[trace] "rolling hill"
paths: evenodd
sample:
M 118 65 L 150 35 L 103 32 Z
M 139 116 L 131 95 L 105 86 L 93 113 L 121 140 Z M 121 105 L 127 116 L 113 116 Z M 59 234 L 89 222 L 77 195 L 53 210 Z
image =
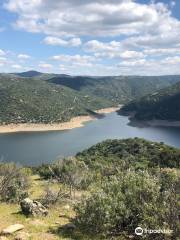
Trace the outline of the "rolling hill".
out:
M 105 169 L 108 167 L 115 168 L 124 161 L 125 161 L 127 165 L 137 167 L 141 167 L 143 168 L 160 166 L 162 167 L 179 168 L 179 164 L 180 150 L 166 145 L 162 143 L 153 142 L 138 138 L 131 138 L 127 139 L 119 140 L 120 139 L 113 140 L 106 140 L 91 147 L 90 148 L 79 153 L 75 156 L 80 160 L 83 160 L 88 166 L 90 168 L 97 169 L 100 167 Z
M 7 74 L 2 74 L 0 77 L 0 124 L 17 123 L 43 123 L 62 122 L 70 120 L 70 118 L 80 115 L 86 115 L 90 113 L 88 112 L 97 109 L 107 107 L 112 105 L 109 101 L 101 100 L 100 98 L 84 95 L 72 89 L 63 86 L 52 84 L 42 80 L 31 78 L 19 78 L 19 77 Z
M 83 93 L 84 94 L 88 94 L 110 100 L 112 103 L 119 104 L 123 104 L 128 102 L 139 97 L 153 92 L 177 82 L 180 81 L 180 76 L 160 76 L 156 77 L 126 76 L 111 77 L 113 76 L 105 77 L 97 77 L 77 76 L 75 77 L 66 75 L 57 76 L 49 79 L 47 81 L 54 83 L 58 85 L 63 85 L 65 86 Z
M 164 87 L 167 87 L 180 80 L 180 76 L 147 77 L 128 76 L 110 77 L 98 77 L 76 76 L 76 77 L 63 74 L 56 74 L 42 73 L 34 71 L 28 71 L 28 72 L 8 74 L 0 74 L 0 124 L 15 123 L 43 123 L 62 122 L 70 120 L 73 117 L 81 115 L 86 115 L 97 109 L 115 106 L 126 103 L 138 97 L 158 90 Z
M 180 121 L 180 83 L 177 83 L 172 86 L 166 88 L 143 97 L 137 100 L 131 102 L 124 106 L 120 111 L 120 113 L 124 113 L 133 112 L 135 113 L 134 118 L 140 120 L 152 120 L 154 119 L 161 120 Z
M 37 77 L 43 75 L 43 73 L 37 71 L 31 70 L 29 71 L 18 73 L 12 73 L 15 75 L 21 77 Z

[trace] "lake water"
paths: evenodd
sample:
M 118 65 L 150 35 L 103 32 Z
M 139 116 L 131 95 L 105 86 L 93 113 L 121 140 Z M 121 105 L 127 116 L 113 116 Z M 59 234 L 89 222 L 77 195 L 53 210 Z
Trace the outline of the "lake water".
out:
M 0 157 L 1 161 L 11 161 L 25 165 L 37 165 L 43 163 L 48 163 L 63 157 L 75 155 L 76 153 L 85 149 L 103 140 L 110 139 L 120 139 L 134 137 L 138 137 L 160 142 L 161 141 L 173 146 L 180 147 L 180 128 L 170 127 L 146 127 L 144 128 L 128 126 L 128 117 L 116 115 L 118 113 L 109 113 L 111 114 L 106 114 L 104 118 L 86 123 L 84 127 L 64 131 L 48 132 L 33 132 L 0 134 Z

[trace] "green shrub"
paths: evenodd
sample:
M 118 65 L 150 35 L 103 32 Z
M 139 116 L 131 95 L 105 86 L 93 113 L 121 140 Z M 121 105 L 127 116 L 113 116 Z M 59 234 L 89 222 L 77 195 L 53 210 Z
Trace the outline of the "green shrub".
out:
M 173 197 L 171 194 L 171 187 L 162 190 L 159 178 L 151 175 L 146 172 L 135 172 L 131 171 L 122 173 L 118 176 L 112 178 L 102 184 L 102 188 L 97 191 L 92 193 L 90 197 L 86 198 L 79 204 L 75 208 L 77 215 L 76 221 L 79 226 L 86 231 L 94 233 L 100 233 L 113 235 L 120 234 L 123 232 L 127 232 L 127 234 L 133 234 L 136 227 L 141 226 L 139 227 L 150 229 L 169 229 L 173 230 L 175 235 L 177 231 L 177 222 L 172 221 L 172 217 L 171 212 L 173 212 L 173 216 L 177 221 L 177 198 L 176 193 Z M 159 235 L 157 239 L 165 239 Z M 144 236 L 146 240 L 148 236 Z M 170 217 L 166 216 L 170 215 Z
M 5 163 L 7 164 L 1 163 L 0 166 L 0 201 L 11 202 L 18 202 L 29 195 L 27 191 L 30 185 L 30 178 L 29 178 L 26 170 L 22 168 L 16 166 L 15 164 L 11 163 Z
M 50 165 L 46 164 L 42 164 L 41 166 L 37 167 L 37 171 L 36 171 L 40 176 L 41 177 L 44 179 L 48 180 L 49 179 L 53 178 L 53 174 L 51 170 L 50 169 Z

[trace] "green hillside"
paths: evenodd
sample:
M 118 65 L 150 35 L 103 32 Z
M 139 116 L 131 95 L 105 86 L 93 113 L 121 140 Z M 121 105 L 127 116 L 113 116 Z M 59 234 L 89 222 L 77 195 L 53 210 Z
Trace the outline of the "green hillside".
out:
M 121 109 L 120 113 L 129 112 L 135 112 L 135 118 L 141 120 L 153 120 L 151 119 L 166 120 L 179 121 L 180 119 L 180 83 L 177 83 L 172 86 L 153 93 L 153 94 L 148 95 L 137 100 L 131 102 L 126 105 Z
M 116 140 L 107 140 L 97 144 L 86 150 L 82 152 L 77 154 L 77 158 L 84 161 L 90 168 L 96 169 L 100 168 L 104 170 L 108 168 L 112 170 L 118 168 L 118 166 L 122 165 L 130 167 L 141 168 L 158 167 L 156 166 L 174 168 L 179 168 L 180 150 L 166 145 L 162 143 L 153 142 L 138 138 L 130 139 Z
M 179 198 L 179 168 L 180 150 L 161 143 L 152 142 L 137 138 L 132 139 L 116 140 L 109 140 L 99 143 L 84 151 L 78 154 L 74 158 L 62 159 L 50 165 L 42 165 L 36 169 L 42 180 L 55 179 L 59 178 L 59 182 L 63 185 L 69 186 L 69 196 L 74 189 L 74 196 L 73 202 L 75 212 L 75 216 L 71 221 L 76 225 L 76 229 L 70 233 L 67 230 L 67 235 L 68 239 L 98 239 L 107 240 L 112 239 L 116 240 L 135 239 L 139 239 L 133 234 L 138 225 L 147 229 L 169 229 L 173 230 L 168 234 L 162 233 L 154 234 L 149 238 L 149 234 L 144 233 L 142 239 L 151 239 L 157 240 L 164 239 L 178 239 L 179 234 L 179 218 L 178 214 Z M 80 191 L 84 192 L 80 196 Z M 61 236 L 61 230 L 58 235 Z
M 34 78 L 21 78 L 11 75 L 2 74 L 0 77 L 0 123 L 22 123 L 26 122 L 39 123 L 44 122 L 42 123 L 61 122 L 66 121 L 75 116 L 88 114 L 89 110 L 93 110 L 104 107 L 111 106 L 110 102 L 101 99 L 83 95 L 76 91 L 66 87 L 57 85 L 51 84 L 45 81 L 33 79 Z
M 100 97 L 104 99 L 108 99 L 114 103 L 119 104 L 126 103 L 132 100 L 158 90 L 165 87 L 169 86 L 174 83 L 180 80 L 180 76 L 159 76 L 155 77 L 155 76 L 151 77 L 143 76 L 142 77 L 138 76 L 126 76 L 110 77 L 112 76 L 106 77 L 94 77 L 78 76 L 74 77 L 66 75 L 60 75 L 62 76 L 57 76 L 50 79 L 48 81 L 56 84 L 63 85 L 81 92 L 85 94 L 89 94 Z
M 41 123 L 62 122 L 66 121 L 75 116 L 88 114 L 94 110 L 126 103 L 136 98 L 168 86 L 180 80 L 180 76 L 148 77 L 138 77 L 134 76 L 120 77 L 90 77 L 80 76 L 74 77 L 70 75 L 42 73 L 34 71 L 28 71 L 28 72 L 8 74 L 0 74 L 0 124 L 15 123 Z

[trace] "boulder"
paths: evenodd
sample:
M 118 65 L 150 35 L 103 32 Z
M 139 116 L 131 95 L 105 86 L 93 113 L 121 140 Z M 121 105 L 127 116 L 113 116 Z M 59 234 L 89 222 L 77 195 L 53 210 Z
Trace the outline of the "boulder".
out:
M 21 230 L 24 229 L 24 225 L 20 224 L 13 224 L 15 225 L 11 225 L 6 228 L 2 230 L 1 235 L 9 235 Z
M 32 200 L 28 198 L 25 199 L 20 202 L 21 209 L 23 214 L 29 216 L 27 215 L 38 216 L 45 216 L 49 213 L 48 212 L 47 208 L 43 206 L 40 202 Z
M 72 223 L 68 223 L 64 225 L 61 227 L 61 228 L 65 230 L 70 230 L 71 231 L 75 230 L 76 226 Z

